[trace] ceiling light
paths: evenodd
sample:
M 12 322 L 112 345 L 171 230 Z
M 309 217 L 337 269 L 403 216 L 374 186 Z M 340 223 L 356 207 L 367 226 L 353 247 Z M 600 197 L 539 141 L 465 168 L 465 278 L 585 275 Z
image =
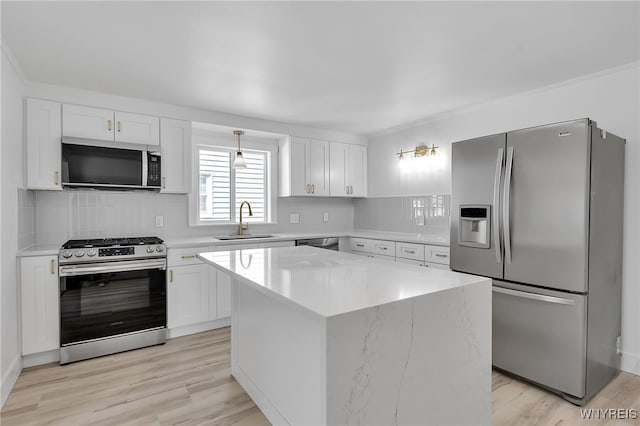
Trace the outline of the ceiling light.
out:
M 232 168 L 247 168 L 247 165 L 242 153 L 240 146 L 240 136 L 245 134 L 245 132 L 241 130 L 236 130 L 232 133 L 237 136 L 238 140 L 238 150 L 236 151 L 236 155 L 232 164 Z

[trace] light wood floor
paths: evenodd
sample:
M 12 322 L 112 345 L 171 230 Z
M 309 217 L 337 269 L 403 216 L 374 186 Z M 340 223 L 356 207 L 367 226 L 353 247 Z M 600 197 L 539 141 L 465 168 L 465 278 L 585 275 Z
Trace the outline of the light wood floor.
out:
M 170 424 L 189 425 L 205 424 L 226 425 L 269 425 L 266 419 L 230 374 L 230 329 L 225 328 L 170 340 L 164 345 L 103 357 L 63 366 L 52 364 L 26 369 L 21 374 L 1 413 L 0 422 L 3 426 L 53 424 L 69 426 L 78 425 Z M 545 391 L 493 371 L 493 423 L 500 426 L 527 425 L 628 425 L 640 425 L 640 420 L 602 422 L 595 420 L 581 420 L 579 408 Z M 588 404 L 587 408 L 634 408 L 640 411 L 640 377 L 623 373 Z

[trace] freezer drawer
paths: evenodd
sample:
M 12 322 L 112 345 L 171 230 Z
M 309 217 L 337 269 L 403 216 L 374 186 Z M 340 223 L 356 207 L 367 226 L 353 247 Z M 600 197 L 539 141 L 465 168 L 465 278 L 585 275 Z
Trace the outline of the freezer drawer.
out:
M 561 392 L 580 398 L 585 395 L 586 325 L 586 312 L 587 296 L 541 289 L 494 280 L 493 293 L 493 364 L 497 367 Z

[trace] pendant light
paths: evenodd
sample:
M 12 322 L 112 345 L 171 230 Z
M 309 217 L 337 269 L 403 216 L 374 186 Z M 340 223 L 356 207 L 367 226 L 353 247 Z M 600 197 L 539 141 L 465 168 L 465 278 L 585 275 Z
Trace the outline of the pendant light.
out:
M 246 162 L 242 154 L 240 147 L 240 136 L 245 134 L 245 132 L 241 130 L 236 130 L 232 133 L 238 137 L 238 149 L 236 153 L 236 155 L 232 164 L 232 168 L 247 168 Z

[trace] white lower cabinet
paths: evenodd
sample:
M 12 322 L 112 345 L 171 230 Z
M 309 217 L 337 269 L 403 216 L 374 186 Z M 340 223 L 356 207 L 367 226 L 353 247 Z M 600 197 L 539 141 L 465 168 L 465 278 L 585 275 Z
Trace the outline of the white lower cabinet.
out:
M 213 276 L 216 280 L 217 294 L 216 305 L 218 318 L 231 317 L 231 277 L 223 272 L 212 267 L 211 267 L 210 273 L 213 272 Z
M 184 266 L 170 267 L 168 271 L 167 296 L 167 318 L 168 328 L 175 328 L 204 322 L 209 320 L 209 289 L 208 266 L 202 263 Z
M 433 267 L 438 269 L 449 270 L 449 247 L 428 245 L 416 243 L 398 242 L 383 240 L 377 240 L 353 237 L 348 239 L 348 244 L 344 245 L 350 253 L 364 256 L 389 260 L 426 267 Z
M 59 286 L 57 256 L 37 256 L 20 258 L 22 339 L 22 354 L 27 355 L 54 350 L 60 348 L 59 327 Z

